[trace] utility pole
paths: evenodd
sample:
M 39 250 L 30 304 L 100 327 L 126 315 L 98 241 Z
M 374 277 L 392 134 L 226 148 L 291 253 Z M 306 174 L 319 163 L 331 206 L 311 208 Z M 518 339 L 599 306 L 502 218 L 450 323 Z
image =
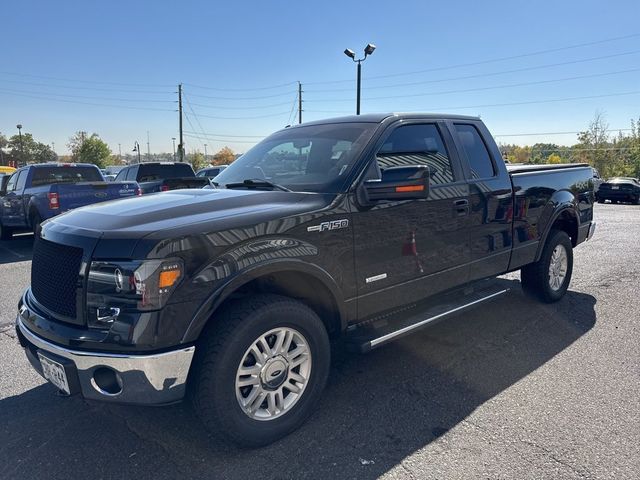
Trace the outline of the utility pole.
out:
M 175 163 L 176 159 L 176 149 L 175 142 L 176 138 L 174 137 L 171 138 L 173 145 L 173 160 Z
M 184 155 L 183 132 L 183 119 L 182 96 L 182 84 L 179 84 L 178 89 L 179 118 L 179 140 L 178 151 L 179 161 L 182 162 L 184 161 Z
M 303 110 L 302 109 L 302 101 L 303 103 L 302 97 L 303 89 L 302 91 L 302 86 L 301 82 L 298 82 L 298 116 L 299 124 L 303 123 L 302 122 L 302 114 Z
M 149 132 L 147 129 L 147 161 L 151 161 L 150 147 Z
M 118 143 L 119 157 L 119 161 L 121 164 L 122 160 L 121 145 L 122 144 Z
M 204 144 L 204 153 L 205 165 L 207 162 L 207 144 Z

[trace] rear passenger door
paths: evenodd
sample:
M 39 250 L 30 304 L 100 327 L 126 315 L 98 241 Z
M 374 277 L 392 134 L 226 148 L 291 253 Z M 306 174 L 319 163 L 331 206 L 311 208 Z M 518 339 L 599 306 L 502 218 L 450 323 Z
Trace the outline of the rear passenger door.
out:
M 359 206 L 352 216 L 355 236 L 355 255 L 358 291 L 358 314 L 361 318 L 409 304 L 466 281 L 469 252 L 467 229 L 468 211 L 467 186 L 454 150 L 449 149 L 450 138 L 446 125 L 440 122 L 402 122 L 397 127 L 391 126 L 379 142 L 376 153 L 370 161 L 364 180 L 380 178 L 381 171 L 392 166 L 413 165 L 429 165 L 431 174 L 430 191 L 428 199 L 412 200 L 384 200 L 368 206 Z
M 454 121 L 449 124 L 458 149 L 469 188 L 470 215 L 469 223 L 470 258 L 469 281 L 505 273 L 508 268 L 512 246 L 512 230 L 513 208 L 512 188 L 510 179 L 499 151 L 489 132 L 482 122 L 467 121 L 461 122 Z

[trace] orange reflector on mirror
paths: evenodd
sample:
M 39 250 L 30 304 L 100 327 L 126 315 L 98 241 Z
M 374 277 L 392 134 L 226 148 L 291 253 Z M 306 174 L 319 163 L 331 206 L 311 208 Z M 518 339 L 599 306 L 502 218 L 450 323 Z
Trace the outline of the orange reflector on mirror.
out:
M 181 271 L 178 269 L 174 270 L 161 271 L 159 278 L 159 288 L 165 288 L 173 286 L 177 281 L 180 277 Z
M 416 185 L 412 186 L 400 186 L 395 189 L 396 193 L 405 192 L 409 192 L 424 191 L 424 185 Z

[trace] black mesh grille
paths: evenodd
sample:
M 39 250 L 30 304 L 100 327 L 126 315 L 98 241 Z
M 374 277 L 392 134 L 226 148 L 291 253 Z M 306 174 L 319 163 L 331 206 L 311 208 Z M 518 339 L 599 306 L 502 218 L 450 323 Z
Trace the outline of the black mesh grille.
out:
M 31 274 L 31 289 L 36 300 L 42 305 L 48 309 L 63 316 L 76 317 L 76 290 L 83 251 L 79 248 L 54 243 L 36 237 L 33 254 Z

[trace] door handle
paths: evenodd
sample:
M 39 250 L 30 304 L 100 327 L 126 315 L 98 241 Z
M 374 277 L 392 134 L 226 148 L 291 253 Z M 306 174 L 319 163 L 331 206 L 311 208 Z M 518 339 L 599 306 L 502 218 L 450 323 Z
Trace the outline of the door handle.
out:
M 468 215 L 469 213 L 469 201 L 466 199 L 460 199 L 453 202 L 454 206 L 454 210 L 455 210 L 457 215 L 460 216 Z

